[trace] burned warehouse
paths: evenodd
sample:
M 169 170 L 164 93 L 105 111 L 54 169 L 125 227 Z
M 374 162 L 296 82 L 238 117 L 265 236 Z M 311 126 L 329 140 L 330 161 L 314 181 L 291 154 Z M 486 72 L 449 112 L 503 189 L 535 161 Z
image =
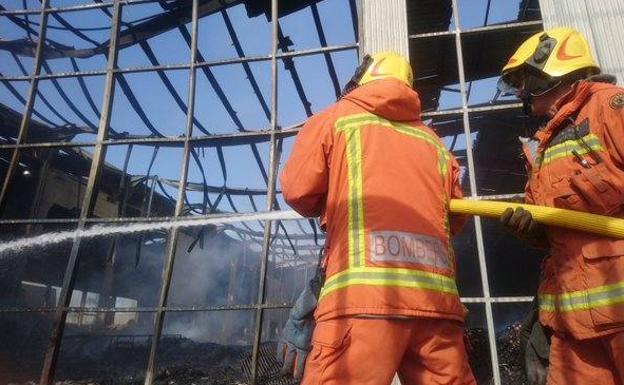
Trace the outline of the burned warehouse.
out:
M 100 384 L 297 384 L 282 372 L 276 353 L 282 330 L 302 289 L 316 275 L 328 236 L 322 219 L 300 216 L 287 203 L 280 176 L 306 120 L 336 102 L 366 54 L 390 50 L 408 58 L 424 121 L 457 159 L 462 196 L 479 201 L 523 202 L 528 177 L 520 137 L 530 137 L 542 122 L 524 113 L 522 100 L 497 88 L 502 69 L 519 46 L 537 32 L 568 25 L 586 33 L 603 71 L 624 82 L 624 40 L 620 35 L 624 6 L 617 1 L 491 0 L 22 0 L 0 0 L 0 309 L 0 384 Z M 470 363 L 477 384 L 508 385 L 529 384 L 522 366 L 521 323 L 534 305 L 545 251 L 528 246 L 505 229 L 498 219 L 470 215 L 462 231 L 451 239 L 457 266 L 457 291 L 467 312 L 463 330 Z M 384 247 L 415 253 L 409 238 L 382 239 Z

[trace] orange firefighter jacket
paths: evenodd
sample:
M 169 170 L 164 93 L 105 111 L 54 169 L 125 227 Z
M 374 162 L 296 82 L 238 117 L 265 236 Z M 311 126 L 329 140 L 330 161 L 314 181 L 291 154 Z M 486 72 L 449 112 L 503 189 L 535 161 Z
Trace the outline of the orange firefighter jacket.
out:
M 394 78 L 375 81 L 359 87 L 325 110 L 309 119 L 298 135 L 291 154 L 281 174 L 281 185 L 285 201 L 303 216 L 320 216 L 321 225 L 326 231 L 324 262 L 326 277 L 315 316 L 319 321 L 347 315 L 418 316 L 463 320 L 464 309 L 459 300 L 455 279 L 456 263 L 449 239 L 451 232 L 459 230 L 465 218 L 459 217 L 448 218 L 448 199 L 461 197 L 458 164 L 436 134 L 420 121 L 420 102 L 417 92 Z
M 529 161 L 529 179 L 526 190 L 528 203 L 575 210 L 616 217 L 624 217 L 624 89 L 605 82 L 584 80 L 576 84 L 572 91 L 558 102 L 558 112 L 535 137 L 532 152 L 530 142 L 525 144 L 525 154 Z M 562 228 L 549 227 L 547 231 L 550 245 L 550 257 L 544 261 L 539 291 L 540 319 L 542 323 L 561 333 L 567 333 L 578 339 L 595 337 L 611 333 L 624 327 L 624 241 Z

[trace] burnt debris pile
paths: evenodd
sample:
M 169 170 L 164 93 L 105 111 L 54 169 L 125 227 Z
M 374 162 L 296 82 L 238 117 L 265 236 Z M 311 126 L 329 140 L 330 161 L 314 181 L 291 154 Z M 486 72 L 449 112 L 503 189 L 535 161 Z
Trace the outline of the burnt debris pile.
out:
M 138 334 L 95 335 L 74 333 L 65 336 L 57 371 L 55 385 L 143 385 L 151 343 L 151 336 Z M 200 342 L 175 334 L 161 336 L 157 358 L 157 371 L 154 381 L 154 385 L 238 385 L 249 384 L 252 374 L 252 347 L 248 345 L 226 345 L 208 342 Z M 497 345 L 502 383 L 510 385 L 526 385 L 526 380 L 520 364 L 519 324 L 515 323 L 501 330 L 497 335 Z M 466 340 L 470 355 L 470 363 L 480 385 L 493 384 L 487 331 L 481 328 L 471 328 L 466 331 Z M 278 363 L 275 358 L 276 342 L 265 342 L 259 346 L 257 371 L 258 383 L 264 385 L 293 385 L 293 381 L 280 375 Z M 10 382 L 11 385 L 28 385 L 37 383 L 33 375 L 42 362 L 46 339 L 44 333 L 32 333 L 22 340 L 21 348 L 32 353 L 21 357 L 19 364 L 20 369 L 31 373 L 30 378 L 25 378 L 20 382 Z

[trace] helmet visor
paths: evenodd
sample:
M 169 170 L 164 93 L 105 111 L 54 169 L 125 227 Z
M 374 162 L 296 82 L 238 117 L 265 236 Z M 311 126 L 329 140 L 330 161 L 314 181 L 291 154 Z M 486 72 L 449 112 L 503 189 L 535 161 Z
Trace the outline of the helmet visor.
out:
M 497 86 L 502 95 L 515 95 L 522 99 L 529 95 L 535 97 L 543 95 L 548 92 L 561 83 L 561 79 L 548 76 L 547 74 L 529 67 L 525 67 L 502 76 L 499 80 Z

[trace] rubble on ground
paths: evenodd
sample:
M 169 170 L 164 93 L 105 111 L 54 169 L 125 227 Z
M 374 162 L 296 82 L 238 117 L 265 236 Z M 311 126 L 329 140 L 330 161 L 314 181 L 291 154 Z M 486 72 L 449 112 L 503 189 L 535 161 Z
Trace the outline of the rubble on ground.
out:
M 154 381 L 154 385 L 243 385 L 249 383 L 251 372 L 251 346 L 233 346 L 198 342 L 178 336 L 174 338 L 163 338 L 159 346 L 158 359 L 158 371 Z M 84 347 L 92 347 L 94 336 L 85 336 L 85 342 L 75 341 L 76 346 L 62 352 L 58 365 L 55 385 L 143 385 L 149 352 L 150 340 L 130 345 L 110 343 L 97 351 L 86 352 Z M 499 355 L 499 365 L 502 382 L 507 385 L 526 385 L 526 380 L 520 365 L 519 324 L 512 324 L 497 334 L 497 344 Z M 486 330 L 475 328 L 466 331 L 467 348 L 470 352 L 470 362 L 479 385 L 492 385 L 489 345 Z M 293 381 L 281 376 L 279 372 L 279 366 L 274 355 L 276 343 L 262 343 L 259 354 L 259 385 L 293 385 Z M 7 385 L 36 385 L 36 381 L 7 383 Z

